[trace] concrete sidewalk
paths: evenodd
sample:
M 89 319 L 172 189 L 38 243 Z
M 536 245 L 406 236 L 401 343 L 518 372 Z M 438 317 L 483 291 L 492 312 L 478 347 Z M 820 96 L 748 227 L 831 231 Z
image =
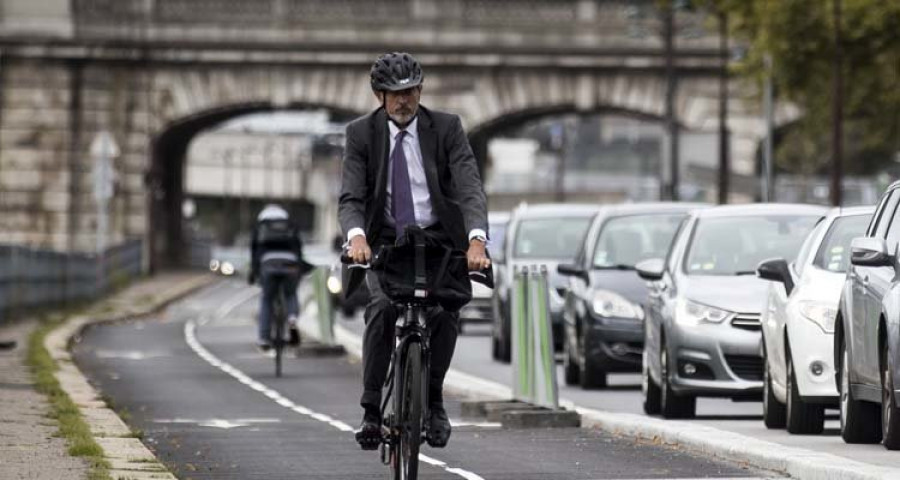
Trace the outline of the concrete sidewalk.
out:
M 131 432 L 112 411 L 107 408 L 71 361 L 66 348 L 69 338 L 89 323 L 122 319 L 149 314 L 215 280 L 210 274 L 185 273 L 162 273 L 138 281 L 120 292 L 97 302 L 82 313 L 70 319 L 48 336 L 45 345 L 60 368 L 56 375 L 62 387 L 78 406 L 111 465 L 110 475 L 114 478 L 174 478 L 151 465 L 152 454 L 134 449 L 143 446 L 136 438 L 123 438 Z M 0 352 L 0 434 L 0 479 L 85 479 L 90 468 L 85 461 L 68 455 L 66 440 L 57 436 L 57 423 L 48 416 L 50 409 L 47 399 L 36 391 L 32 373 L 25 363 L 29 336 L 40 323 L 34 318 L 3 325 L 0 329 L 0 340 L 17 340 L 18 346 L 13 350 Z M 139 462 L 134 472 L 130 468 L 133 459 Z

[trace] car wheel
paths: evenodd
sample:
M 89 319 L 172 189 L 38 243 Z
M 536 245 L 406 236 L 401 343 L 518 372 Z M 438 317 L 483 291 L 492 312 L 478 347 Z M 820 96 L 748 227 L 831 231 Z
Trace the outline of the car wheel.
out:
M 764 349 L 764 353 L 763 406 L 763 416 L 765 426 L 769 429 L 779 429 L 786 427 L 786 411 L 785 407 L 775 396 L 773 391 L 771 373 L 767 357 L 767 353 Z
M 876 443 L 881 440 L 882 430 L 878 428 L 879 424 L 880 411 L 877 405 L 867 402 L 855 400 L 850 389 L 849 374 L 849 357 L 845 342 L 842 338 L 840 346 L 839 386 L 840 396 L 840 423 L 841 436 L 846 443 Z
M 564 366 L 564 378 L 566 385 L 572 386 L 580 384 L 580 369 L 576 360 L 572 356 L 572 350 L 567 339 L 563 341 L 564 354 L 563 358 Z
M 646 414 L 651 415 L 659 414 L 661 410 L 661 392 L 660 388 L 653 380 L 650 374 L 647 357 L 648 355 L 646 349 L 642 355 L 642 370 L 641 374 L 643 401 L 643 409 Z
M 882 381 L 882 420 L 883 442 L 884 446 L 889 450 L 900 450 L 900 410 L 897 406 L 893 380 L 893 374 L 888 353 L 888 347 L 886 343 L 882 350 L 881 359 Z
M 787 355 L 786 370 L 787 392 L 786 421 L 787 431 L 792 434 L 818 434 L 822 433 L 824 426 L 824 407 L 820 405 L 814 405 L 804 402 L 799 392 L 791 351 L 788 348 Z
M 663 418 L 671 419 L 682 418 L 693 418 L 696 414 L 696 398 L 693 396 L 677 396 L 672 387 L 670 381 L 670 361 L 668 351 L 664 342 L 662 341 L 660 355 L 660 374 L 661 378 L 660 393 L 660 405 Z
M 581 350 L 582 367 L 580 373 L 580 384 L 582 389 L 589 390 L 607 388 L 607 373 L 597 358 L 592 358 L 588 356 L 584 346 L 585 342 L 583 338 Z

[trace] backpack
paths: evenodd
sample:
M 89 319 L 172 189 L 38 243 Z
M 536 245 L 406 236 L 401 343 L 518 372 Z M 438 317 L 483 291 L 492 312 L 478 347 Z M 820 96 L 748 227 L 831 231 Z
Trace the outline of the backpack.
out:
M 257 233 L 257 241 L 260 246 L 268 250 L 292 250 L 295 242 L 297 241 L 296 233 L 293 223 L 286 219 L 279 219 L 277 220 L 265 220 L 259 223 Z

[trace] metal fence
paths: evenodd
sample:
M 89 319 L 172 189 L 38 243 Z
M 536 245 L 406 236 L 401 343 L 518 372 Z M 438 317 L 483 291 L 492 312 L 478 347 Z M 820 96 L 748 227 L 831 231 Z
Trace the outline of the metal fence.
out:
M 142 274 L 143 254 L 142 240 L 133 240 L 110 248 L 102 255 L 68 254 L 19 246 L 0 245 L 0 324 L 13 313 L 43 307 L 64 305 L 69 303 L 96 298 L 112 289 Z

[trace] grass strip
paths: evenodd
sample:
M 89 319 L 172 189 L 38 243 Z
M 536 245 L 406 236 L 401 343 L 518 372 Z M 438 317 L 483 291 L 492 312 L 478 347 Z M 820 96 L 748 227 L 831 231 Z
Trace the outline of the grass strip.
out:
M 45 337 L 52 331 L 63 323 L 67 316 L 58 316 L 54 318 L 43 318 L 39 327 L 30 335 L 27 356 L 27 363 L 34 374 L 37 391 L 47 396 L 51 409 L 49 416 L 57 421 L 59 435 L 68 441 L 68 454 L 77 457 L 82 457 L 91 465 L 87 480 L 112 480 L 109 474 L 110 464 L 105 460 L 103 450 L 95 441 L 89 427 L 81 415 L 77 406 L 61 387 L 54 374 L 58 367 L 44 346 Z

